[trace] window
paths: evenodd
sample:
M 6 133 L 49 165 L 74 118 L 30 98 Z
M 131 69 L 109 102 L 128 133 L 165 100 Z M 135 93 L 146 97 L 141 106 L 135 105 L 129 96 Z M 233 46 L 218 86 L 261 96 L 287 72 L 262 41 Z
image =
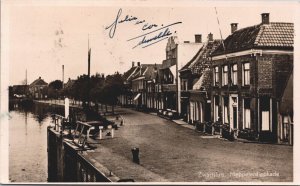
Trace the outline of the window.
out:
M 182 87 L 181 87 L 183 91 L 189 90 L 188 89 L 188 84 L 187 80 L 182 80 Z
M 237 64 L 234 64 L 232 67 L 232 76 L 231 74 L 232 83 L 233 85 L 237 85 Z
M 228 111 L 229 101 L 228 97 L 223 97 L 223 105 L 224 103 L 223 111 L 223 115 L 224 113 L 223 118 L 223 122 L 225 123 L 229 123 L 229 118 L 228 120 L 229 116 L 228 114 L 229 112 Z
M 219 79 L 219 69 L 217 65 L 215 68 L 214 66 L 214 85 L 218 85 Z
M 250 85 L 250 64 L 248 63 L 244 63 L 243 66 L 243 85 Z
M 218 96 L 214 96 L 214 121 L 218 121 L 219 119 L 219 97 Z
M 223 86 L 228 84 L 228 66 L 226 65 L 227 66 L 223 66 L 223 70 L 222 83 Z
M 250 124 L 251 122 L 251 118 L 250 103 L 250 99 L 244 99 L 244 128 L 249 128 L 247 129 L 251 128 Z

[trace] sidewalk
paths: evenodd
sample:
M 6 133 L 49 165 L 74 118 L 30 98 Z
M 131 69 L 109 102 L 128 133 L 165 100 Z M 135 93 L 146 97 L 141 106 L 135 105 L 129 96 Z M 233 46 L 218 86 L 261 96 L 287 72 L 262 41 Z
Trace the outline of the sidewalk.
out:
M 291 181 L 293 166 L 292 160 L 293 148 L 288 146 L 269 145 L 254 143 L 234 143 L 218 139 L 205 139 L 212 138 L 205 134 L 195 132 L 192 126 L 181 120 L 177 120 L 173 121 L 158 117 L 154 114 L 147 114 L 142 112 L 138 112 L 130 109 L 118 108 L 122 115 L 126 119 L 126 124 L 119 129 L 115 131 L 115 138 L 111 139 L 101 140 L 98 148 L 92 151 L 86 153 L 93 161 L 101 163 L 105 167 L 120 178 L 131 178 L 137 181 L 154 181 L 167 180 L 180 182 L 181 181 L 194 181 L 198 182 L 213 181 L 280 181 Z M 134 147 L 138 147 L 140 151 L 140 165 L 133 164 L 131 149 Z M 275 171 L 279 176 L 262 177 L 256 176 L 251 173 L 266 173 Z M 238 172 L 247 175 L 243 177 L 237 177 L 230 173 Z M 214 173 L 220 173 L 215 176 L 217 177 L 209 176 Z

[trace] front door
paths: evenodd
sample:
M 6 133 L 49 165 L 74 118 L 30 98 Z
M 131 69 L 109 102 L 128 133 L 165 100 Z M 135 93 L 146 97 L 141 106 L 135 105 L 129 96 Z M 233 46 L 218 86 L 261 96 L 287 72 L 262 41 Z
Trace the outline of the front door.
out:
M 229 102 L 230 108 L 230 128 L 234 129 L 238 129 L 238 96 L 236 94 L 232 94 L 231 96 L 230 94 L 230 104 Z
M 237 107 L 235 106 L 233 106 L 233 125 L 234 129 L 237 129 Z

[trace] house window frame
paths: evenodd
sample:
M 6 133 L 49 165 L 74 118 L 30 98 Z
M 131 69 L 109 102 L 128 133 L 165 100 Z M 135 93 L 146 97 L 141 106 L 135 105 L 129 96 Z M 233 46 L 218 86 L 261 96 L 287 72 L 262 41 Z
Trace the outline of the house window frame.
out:
M 246 129 L 251 129 L 251 105 L 250 107 L 251 103 L 251 98 L 244 98 L 243 101 L 243 128 Z M 247 109 L 245 105 L 246 105 L 246 102 L 248 102 L 247 105 L 248 103 Z M 250 115 L 247 115 L 247 111 L 245 110 L 248 110 L 249 114 Z M 248 125 L 246 122 L 249 120 Z
M 224 65 L 222 68 L 222 86 L 224 86 L 228 85 L 228 65 Z M 226 72 L 225 70 L 226 68 Z
M 216 87 L 219 83 L 219 68 L 220 67 L 216 66 L 214 68 L 214 84 Z
M 232 85 L 236 86 L 237 84 L 238 86 L 238 67 L 236 63 L 232 65 L 231 71 L 232 73 L 231 72 L 231 77 L 232 83 L 231 81 Z
M 249 86 L 250 84 L 250 63 L 248 62 L 244 63 L 243 64 L 243 86 Z M 246 79 L 246 74 L 248 74 L 248 78 L 246 82 Z M 247 70 L 246 68 L 247 66 Z

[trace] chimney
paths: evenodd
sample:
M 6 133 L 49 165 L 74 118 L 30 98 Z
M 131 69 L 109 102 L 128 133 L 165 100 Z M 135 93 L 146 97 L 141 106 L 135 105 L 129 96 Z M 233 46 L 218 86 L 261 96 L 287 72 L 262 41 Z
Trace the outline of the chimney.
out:
M 269 13 L 263 13 L 261 14 L 262 20 L 262 24 L 269 24 Z
M 137 62 L 137 66 L 140 66 L 140 62 Z
M 213 35 L 214 34 L 210 33 L 208 35 L 208 41 L 213 41 Z
M 104 73 L 101 74 L 102 78 L 106 78 L 104 77 Z
M 200 34 L 196 34 L 195 37 L 195 43 L 202 43 L 202 35 Z
M 134 67 L 135 63 L 136 62 L 132 62 L 132 67 Z
M 41 79 L 41 77 L 38 78 Z
M 231 33 L 235 32 L 238 28 L 238 23 L 231 23 Z

